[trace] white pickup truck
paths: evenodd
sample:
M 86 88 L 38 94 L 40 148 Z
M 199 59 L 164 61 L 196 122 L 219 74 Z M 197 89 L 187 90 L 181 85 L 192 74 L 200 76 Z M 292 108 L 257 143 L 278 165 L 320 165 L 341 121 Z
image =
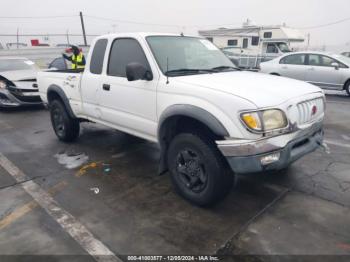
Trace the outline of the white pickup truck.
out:
M 83 121 L 90 121 L 102 124 L 145 139 L 159 143 L 161 149 L 160 172 L 170 171 L 173 184 L 179 193 L 188 200 L 198 205 L 209 205 L 215 203 L 226 194 L 234 183 L 235 174 L 242 174 L 284 169 L 294 161 L 318 148 L 322 144 L 325 101 L 324 93 L 317 87 L 304 82 L 273 76 L 238 70 L 219 49 L 206 39 L 181 35 L 138 33 L 102 35 L 94 40 L 83 72 L 69 70 L 61 71 L 40 72 L 37 79 L 42 100 L 49 105 L 53 128 L 59 139 L 66 142 L 74 141 L 79 136 L 79 124 Z

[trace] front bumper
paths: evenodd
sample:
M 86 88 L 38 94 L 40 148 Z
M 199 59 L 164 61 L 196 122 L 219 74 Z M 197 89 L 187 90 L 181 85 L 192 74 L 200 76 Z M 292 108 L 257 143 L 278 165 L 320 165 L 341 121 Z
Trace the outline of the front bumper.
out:
M 323 122 L 319 121 L 310 125 L 310 127 L 290 133 L 274 137 L 260 139 L 256 141 L 236 140 L 231 140 L 217 141 L 218 147 L 219 149 L 226 158 L 233 171 L 240 174 L 250 173 L 254 173 L 271 170 L 281 170 L 305 155 L 312 152 L 322 145 L 323 139 Z M 279 153 L 279 159 L 269 164 L 262 165 L 262 158 L 269 155 Z
M 40 98 L 39 93 L 37 95 L 35 94 L 26 94 L 24 91 L 23 93 L 19 92 L 13 93 L 11 92 L 7 89 L 3 90 L 0 90 L 0 107 L 16 107 L 25 106 L 38 105 L 42 105 L 42 102 Z

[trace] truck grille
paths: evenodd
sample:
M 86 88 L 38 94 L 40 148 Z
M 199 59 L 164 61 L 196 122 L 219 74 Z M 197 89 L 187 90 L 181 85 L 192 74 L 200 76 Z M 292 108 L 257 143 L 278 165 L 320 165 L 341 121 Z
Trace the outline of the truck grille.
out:
M 299 118 L 298 124 L 301 125 L 306 124 L 312 122 L 316 119 L 322 114 L 324 113 L 324 102 L 323 98 L 318 98 L 316 99 L 310 100 L 302 102 L 297 105 L 298 110 Z

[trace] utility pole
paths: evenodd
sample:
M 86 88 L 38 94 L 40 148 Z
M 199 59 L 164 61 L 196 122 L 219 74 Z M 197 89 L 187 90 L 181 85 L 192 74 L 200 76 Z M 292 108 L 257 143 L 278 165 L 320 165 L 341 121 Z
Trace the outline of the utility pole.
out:
M 307 46 L 307 50 L 309 50 L 310 44 L 310 40 L 311 36 L 309 32 L 307 35 L 308 41 Z
M 112 24 L 113 32 L 114 33 L 116 33 L 116 29 L 117 25 L 116 24 Z
M 67 28 L 66 34 L 67 44 L 70 45 L 69 36 L 69 31 Z
M 84 21 L 82 12 L 80 12 L 80 16 L 82 29 L 84 41 L 84 45 L 87 46 L 86 34 L 85 29 Z
M 17 32 L 16 37 L 17 41 L 16 39 L 17 45 L 17 50 L 19 47 L 19 28 L 17 28 Z

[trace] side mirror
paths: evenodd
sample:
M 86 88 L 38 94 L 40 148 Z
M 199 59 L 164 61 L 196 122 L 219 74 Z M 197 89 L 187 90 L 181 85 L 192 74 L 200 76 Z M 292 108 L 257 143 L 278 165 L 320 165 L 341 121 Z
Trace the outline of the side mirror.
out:
M 337 70 L 339 70 L 340 66 L 339 63 L 334 62 L 330 65 L 333 67 Z
M 141 64 L 136 62 L 132 62 L 134 63 L 129 63 L 126 67 L 126 74 L 128 81 L 144 80 L 151 81 L 153 78 L 153 76 L 151 72 Z

